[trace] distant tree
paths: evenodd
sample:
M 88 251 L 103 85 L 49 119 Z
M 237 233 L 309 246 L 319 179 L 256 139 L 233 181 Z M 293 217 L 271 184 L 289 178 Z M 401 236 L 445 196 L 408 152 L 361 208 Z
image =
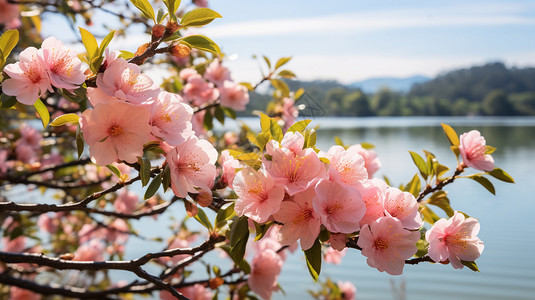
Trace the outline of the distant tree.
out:
M 511 103 L 516 113 L 520 115 L 528 115 L 535 116 L 535 92 L 526 92 L 528 93 L 512 94 L 509 98 Z
M 372 99 L 371 104 L 372 109 L 377 115 L 384 116 L 397 116 L 401 115 L 400 102 L 401 96 L 400 94 L 386 88 L 384 88 L 374 95 Z
M 371 109 L 370 102 L 366 94 L 361 91 L 355 91 L 355 92 L 348 94 L 343 98 L 342 103 L 342 107 L 344 112 L 346 112 L 346 115 L 365 116 L 372 116 L 373 112 Z
M 508 101 L 506 93 L 502 90 L 494 90 L 489 93 L 484 99 L 482 103 L 482 109 L 484 114 L 487 115 L 503 116 L 510 115 L 514 115 L 514 111 L 513 107 L 509 101 Z
M 347 89 L 340 87 L 336 87 L 329 90 L 328 91 L 325 98 L 324 108 L 327 112 L 327 114 L 334 115 L 341 115 L 340 110 L 343 98 L 344 98 L 347 93 Z

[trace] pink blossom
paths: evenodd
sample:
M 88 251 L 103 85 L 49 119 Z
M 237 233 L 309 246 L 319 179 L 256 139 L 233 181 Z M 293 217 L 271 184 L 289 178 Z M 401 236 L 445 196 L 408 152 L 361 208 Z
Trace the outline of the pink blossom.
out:
M 402 222 L 404 228 L 413 230 L 415 229 L 419 229 L 423 224 L 419 211 L 419 205 L 414 196 L 408 192 L 404 192 L 396 188 L 388 187 L 385 192 L 384 197 L 384 207 L 387 213 L 391 216 L 396 218 Z
M 9 296 L 10 294 L 9 300 L 37 300 L 41 299 L 41 295 L 33 292 L 29 290 L 23 289 L 15 286 L 11 286 L 9 290 Z
M 195 135 L 199 137 L 206 136 L 206 130 L 204 126 L 204 117 L 206 113 L 206 110 L 202 110 L 194 114 L 192 118 L 192 128 L 195 133 Z
M 329 174 L 329 179 L 332 181 L 337 181 L 354 186 L 358 183 L 368 178 L 368 174 L 366 169 L 364 160 L 360 154 L 354 148 L 346 150 L 341 146 L 336 145 L 331 147 L 327 153 L 327 157 L 330 161 Z
M 18 160 L 25 163 L 33 163 L 37 161 L 38 161 L 37 154 L 36 150 L 26 144 L 20 144 L 16 146 L 15 152 Z
M 383 205 L 384 203 L 385 192 L 388 186 L 385 182 L 377 178 L 373 178 L 373 179 L 365 181 L 359 189 L 361 192 L 363 201 L 365 202 L 366 208 L 366 212 L 360 223 L 361 228 L 364 224 L 368 224 L 387 214 Z
M 342 300 L 354 300 L 356 296 L 356 292 L 357 290 L 356 288 L 351 282 L 347 281 L 339 281 L 338 280 L 337 285 L 339 289 L 342 294 Z
M 459 151 L 461 155 L 463 161 L 467 166 L 483 171 L 492 171 L 494 168 L 494 159 L 490 154 L 486 154 L 486 139 L 482 136 L 478 130 L 473 130 L 467 133 L 463 133 L 460 137 Z
M 110 242 L 114 242 L 124 244 L 128 240 L 129 236 L 129 227 L 125 220 L 121 219 L 122 218 L 118 218 L 106 226 L 108 227 L 103 228 L 106 232 L 106 240 Z
M 323 225 L 331 232 L 350 233 L 360 230 L 359 223 L 366 211 L 366 207 L 361 197 L 360 193 L 356 188 L 339 183 L 330 181 L 323 179 L 316 186 L 316 193 L 313 200 L 313 206 L 315 211 L 319 216 Z
M 150 124 L 149 126 L 150 113 L 143 107 L 121 102 L 111 102 L 97 105 L 94 109 L 88 109 L 82 114 L 81 125 L 85 140 L 89 146 L 90 155 L 93 162 L 99 165 L 106 165 L 121 160 L 131 163 L 137 162 L 137 157 L 143 155 L 143 145 L 150 140 Z
M 3 244 L 2 251 L 6 252 L 10 252 L 17 253 L 23 252 L 26 246 L 26 238 L 23 236 L 19 236 L 14 239 L 10 240 L 9 237 L 6 237 L 2 238 L 2 243 L 0 244 Z
M 74 253 L 74 261 L 101 261 L 104 259 L 103 254 L 105 250 L 104 244 L 100 240 L 94 239 L 80 246 Z
M 459 269 L 464 267 L 461 261 L 473 261 L 479 258 L 484 248 L 484 243 L 476 236 L 479 232 L 480 228 L 479 222 L 474 218 L 466 218 L 462 213 L 456 212 L 449 220 L 443 219 L 438 220 L 426 234 L 426 240 L 429 241 L 429 255 L 433 261 L 438 262 L 449 260 L 454 268 Z
M 239 142 L 239 138 L 236 132 L 234 132 L 228 131 L 224 133 L 223 138 L 224 141 L 226 146 L 236 145 L 235 144 Z
M 179 249 L 191 247 L 189 241 L 180 237 L 176 237 L 169 246 L 168 249 Z M 187 258 L 191 256 L 191 255 L 186 254 L 182 254 L 180 255 L 176 255 L 169 258 L 167 259 L 169 260 L 174 264 L 176 264 L 182 260 Z
M 177 291 L 187 298 L 193 300 L 211 300 L 213 296 L 211 291 L 201 284 L 194 284 L 194 285 L 181 288 L 177 289 Z M 170 292 L 166 291 L 160 291 L 160 300 L 176 300 L 176 297 L 171 294 Z
M 114 101 L 121 101 L 121 100 L 115 97 L 109 95 L 105 93 L 102 89 L 98 88 L 89 87 L 88 89 L 87 87 L 87 94 L 89 102 L 91 103 L 93 107 L 101 103 L 108 103 Z
M 64 46 L 62 42 L 53 37 L 49 37 L 43 41 L 41 48 L 39 51 L 39 58 L 43 66 L 45 67 L 50 79 L 51 84 L 57 88 L 63 88 L 71 91 L 75 89 L 85 81 L 86 77 L 85 72 L 86 68 L 72 50 Z
M 216 150 L 210 143 L 205 140 L 199 140 L 197 137 L 193 136 L 183 143 L 177 146 L 166 155 L 166 160 L 170 167 L 171 171 L 171 187 L 177 197 L 186 197 L 189 191 L 195 193 L 197 188 L 209 191 L 213 185 L 216 175 L 216 169 L 215 164 L 218 155 Z
M 38 55 L 38 50 L 33 47 L 28 47 L 19 54 L 19 62 L 5 66 L 4 71 L 11 77 L 2 83 L 2 90 L 6 95 L 15 96 L 18 101 L 26 105 L 32 105 L 48 90 L 52 92 L 53 90 L 50 84 L 50 80 L 46 70 L 39 60 Z
M 229 70 L 220 63 L 219 59 L 215 58 L 209 65 L 206 69 L 204 76 L 205 78 L 215 84 L 219 87 L 223 86 L 225 81 L 230 81 L 231 79 Z
M 288 97 L 284 97 L 283 100 L 282 120 L 284 121 L 284 130 L 286 131 L 289 127 L 295 123 L 296 118 L 297 118 L 299 113 L 297 109 L 295 108 L 294 103 L 295 103 L 294 99 Z
M 254 248 L 256 252 L 261 252 L 269 249 L 274 251 L 281 257 L 283 261 L 286 260 L 286 251 L 282 251 L 278 252 L 277 251 L 281 249 L 283 245 L 279 240 L 281 226 L 274 224 L 268 229 L 263 238 L 256 242 L 254 242 Z M 254 227 L 254 223 L 249 219 L 251 225 Z M 294 244 L 296 243 L 291 243 Z
M 193 114 L 193 110 L 189 105 L 185 104 L 179 95 L 162 91 L 151 105 L 151 119 L 150 123 L 152 127 L 152 134 L 157 137 L 161 138 L 169 144 L 175 146 L 185 141 L 189 136 L 193 135 L 191 120 Z
M 390 217 L 382 217 L 371 223 L 366 225 L 361 229 L 357 245 L 362 248 L 362 254 L 368 258 L 367 262 L 369 266 L 376 268 L 381 272 L 385 271 L 392 275 L 401 275 L 406 260 L 414 255 L 417 250 L 416 243 L 420 238 L 420 233 L 417 231 L 410 231 L 403 228 L 404 226 L 398 219 Z
M 236 169 L 239 168 L 243 167 L 241 163 L 239 161 L 229 154 L 229 150 L 223 150 L 221 153 L 220 160 L 220 164 L 222 168 L 222 175 L 221 179 L 225 184 L 231 188 L 236 174 Z
M 249 102 L 249 97 L 248 90 L 245 86 L 226 80 L 221 87 L 219 87 L 221 102 L 221 106 L 229 107 L 237 111 L 241 111 L 245 110 L 246 106 Z
M 96 239 L 104 239 L 106 236 L 106 231 L 102 229 L 104 228 L 99 228 L 95 225 L 91 224 L 84 224 L 78 233 L 79 241 L 82 244 L 90 241 Z
M 283 223 L 284 224 L 280 230 L 279 239 L 282 245 L 290 245 L 300 239 L 301 247 L 305 250 L 310 248 L 314 243 L 318 235 L 319 235 L 321 223 L 319 217 L 314 210 L 312 202 L 315 192 L 316 191 L 312 188 L 298 193 L 281 203 L 282 210 L 281 208 L 274 216 L 276 221 Z
M 247 167 L 236 174 L 233 184 L 234 189 L 239 198 L 235 202 L 235 210 L 238 216 L 244 215 L 252 219 L 257 222 L 262 223 L 266 222 L 270 216 L 278 211 L 281 203 L 284 198 L 285 193 L 283 188 L 275 184 L 273 178 L 261 170 L 257 171 L 249 167 Z
M 104 72 L 99 74 L 96 81 L 98 87 L 106 94 L 117 98 L 121 100 L 135 104 L 139 104 L 144 103 L 157 96 L 160 90 L 148 76 L 141 73 L 139 66 L 128 62 L 122 58 L 118 58 L 108 65 L 108 66 Z
M 8 160 L 9 155 L 9 151 L 7 150 L 2 149 L 1 151 L 0 149 L 0 175 L 3 174 L 5 174 L 9 168 L 8 167 L 7 158 Z
M 346 248 L 346 244 L 348 240 L 346 234 L 336 233 L 332 233 L 328 241 L 333 249 L 340 251 L 344 250 Z
M 198 73 L 195 69 L 189 68 L 185 68 L 180 71 L 179 76 L 183 81 L 187 82 L 190 76 L 194 75 L 198 75 Z
M 339 251 L 331 247 L 328 247 L 323 256 L 324 257 L 324 261 L 327 263 L 338 265 L 340 264 L 347 251 L 347 248 L 343 249 L 344 250 Z
M 193 1 L 195 5 L 199 7 L 204 8 L 208 7 L 208 0 L 195 0 Z
M 213 84 L 207 82 L 203 79 L 201 75 L 196 74 L 188 76 L 188 81 L 183 90 L 184 95 L 184 99 L 193 103 L 193 105 L 198 106 L 208 102 L 215 101 L 219 96 L 219 91 L 214 88 Z
M 126 189 L 123 189 L 117 196 L 117 197 L 113 203 L 116 211 L 120 213 L 129 214 L 133 213 L 134 212 L 139 201 L 139 198 L 137 194 Z
M 375 151 L 363 148 L 360 144 L 357 144 L 352 146 L 347 149 L 349 151 L 354 151 L 360 154 L 363 158 L 365 163 L 365 167 L 368 173 L 368 178 L 372 178 L 373 176 L 381 166 L 381 163 Z
M 43 214 L 39 216 L 37 224 L 40 229 L 50 234 L 53 234 L 57 232 L 59 225 L 59 219 L 56 217 L 58 216 L 52 217 L 48 214 Z
M 6 25 L 5 26 L 9 29 L 19 27 L 21 23 L 19 16 L 19 7 L 18 5 L 9 3 L 7 0 L 0 0 L 0 24 Z
M 248 282 L 250 289 L 264 299 L 270 299 L 273 291 L 277 289 L 277 283 L 276 281 L 282 269 L 283 261 L 276 252 L 270 249 L 264 250 L 266 251 L 257 252 L 251 263 L 251 272 L 248 279 Z
M 278 183 L 283 185 L 289 195 L 293 195 L 298 192 L 302 191 L 315 184 L 317 180 L 326 177 L 325 165 L 320 160 L 314 149 L 309 148 L 301 150 L 292 143 L 289 149 L 285 147 L 279 148 L 279 144 L 275 141 L 271 139 L 266 146 L 266 153 L 271 156 L 271 160 L 264 156 L 263 162 L 267 171 L 274 179 Z M 300 136 L 300 133 L 295 134 Z M 298 153 L 293 152 L 298 150 Z

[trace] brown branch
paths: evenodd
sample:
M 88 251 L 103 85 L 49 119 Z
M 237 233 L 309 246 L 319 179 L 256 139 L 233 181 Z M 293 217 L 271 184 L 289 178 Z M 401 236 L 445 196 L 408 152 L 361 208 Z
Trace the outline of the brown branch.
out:
M 113 211 L 108 211 L 100 210 L 92 208 L 87 208 L 87 207 L 77 209 L 85 212 L 92 213 L 126 219 L 140 219 L 143 217 L 156 215 L 165 212 L 172 204 L 181 198 L 173 197 L 170 201 L 162 203 L 151 208 L 151 209 L 143 211 L 144 210 L 137 211 L 131 214 L 120 213 Z
M 421 202 L 425 197 L 425 196 L 429 194 L 437 191 L 442 190 L 443 187 L 453 182 L 460 174 L 464 172 L 464 168 L 465 167 L 461 166 L 456 169 L 456 170 L 454 174 L 450 177 L 440 182 L 435 186 L 434 187 L 430 186 L 428 186 L 419 194 L 417 198 L 417 202 Z
M 421 262 L 435 262 L 428 256 L 422 256 L 424 257 L 413 258 L 406 260 L 405 259 L 405 264 L 413 265 L 417 264 Z
M 200 112 L 204 110 L 211 109 L 209 108 L 215 107 L 220 105 L 220 101 L 218 100 L 217 100 L 213 102 L 204 106 L 200 107 L 195 107 L 194 110 L 194 114 Z
M 25 173 L 21 174 L 21 176 L 26 178 L 35 175 L 44 173 L 50 171 L 55 171 L 60 169 L 69 167 L 74 166 L 84 165 L 89 163 L 91 161 L 88 157 L 87 159 L 84 159 L 72 161 L 65 163 L 55 165 L 47 167 L 43 169 Z

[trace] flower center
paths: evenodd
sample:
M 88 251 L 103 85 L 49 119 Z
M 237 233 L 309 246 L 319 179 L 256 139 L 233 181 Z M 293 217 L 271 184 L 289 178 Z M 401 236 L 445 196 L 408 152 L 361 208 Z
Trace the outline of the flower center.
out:
M 375 240 L 374 244 L 374 248 L 378 250 L 383 250 L 388 248 L 388 242 L 385 240 L 381 238 L 379 238 Z
M 119 135 L 120 135 L 124 132 L 122 128 L 120 126 L 116 125 L 112 125 L 109 130 L 108 133 L 109 135 L 113 137 Z

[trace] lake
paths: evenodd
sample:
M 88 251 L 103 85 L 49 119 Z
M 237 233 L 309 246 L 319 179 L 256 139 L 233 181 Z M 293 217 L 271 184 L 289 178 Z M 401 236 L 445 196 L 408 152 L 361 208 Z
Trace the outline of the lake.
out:
M 347 144 L 366 142 L 374 144 L 383 165 L 375 176 L 387 175 L 393 185 L 408 182 L 417 171 L 409 155 L 409 150 L 422 154 L 423 149 L 433 152 L 441 163 L 454 169 L 456 161 L 449 148 L 449 144 L 440 126 L 441 121 L 450 125 L 460 134 L 473 129 L 479 130 L 486 139 L 488 144 L 498 148 L 493 155 L 497 166 L 508 172 L 516 180 L 514 185 L 491 179 L 497 189 L 495 197 L 476 182 L 469 179 L 461 179 L 446 188 L 453 208 L 465 212 L 479 219 L 481 226 L 479 237 L 485 242 L 485 248 L 477 263 L 481 272 L 477 273 L 468 269 L 456 270 L 449 265 L 425 263 L 414 266 L 407 265 L 401 276 L 391 276 L 368 266 L 365 257 L 353 248 L 343 259 L 341 265 L 322 265 L 321 279 L 328 275 L 333 280 L 351 281 L 357 288 L 357 299 L 450 299 L 535 299 L 535 261 L 533 257 L 535 245 L 535 197 L 531 190 L 535 183 L 535 176 L 531 173 L 535 164 L 533 160 L 535 153 L 535 118 L 464 118 L 430 117 L 404 118 L 314 118 L 311 126 L 320 125 L 317 143 L 319 148 L 326 151 L 334 142 L 334 136 L 338 136 Z M 308 274 L 302 253 L 297 250 L 285 263 L 279 281 L 286 294 L 275 293 L 273 299 L 295 299 L 310 298 L 305 290 L 317 288 Z M 163 218 L 158 221 L 146 219 L 135 228 L 148 237 L 158 228 L 158 234 L 166 235 L 168 225 L 162 225 Z M 132 238 L 127 256 L 134 257 L 148 250 L 150 243 Z M 393 294 L 392 284 L 398 287 L 406 285 L 406 298 Z M 250 118 L 245 122 L 258 130 L 259 120 Z M 179 204 L 171 210 L 171 214 L 181 214 L 183 208 Z

